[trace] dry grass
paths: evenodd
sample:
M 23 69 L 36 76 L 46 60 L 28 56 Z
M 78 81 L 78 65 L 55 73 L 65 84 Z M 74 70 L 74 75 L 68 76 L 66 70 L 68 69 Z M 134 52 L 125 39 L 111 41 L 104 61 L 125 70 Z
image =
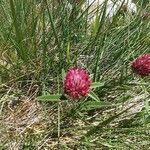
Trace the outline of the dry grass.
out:
M 109 127 L 113 129 L 118 127 L 118 131 L 116 130 L 115 132 L 119 132 L 121 126 L 127 124 L 123 122 L 130 122 L 134 116 L 144 108 L 143 104 L 143 100 L 148 96 L 143 94 L 129 100 L 128 102 L 122 103 L 121 106 L 108 109 L 100 110 L 95 111 L 92 115 L 88 116 L 86 119 L 80 118 L 72 120 L 72 118 L 66 118 L 60 121 L 65 122 L 60 124 L 62 124 L 61 135 L 58 140 L 57 133 L 57 105 L 51 104 L 44 105 L 36 101 L 36 99 L 30 99 L 27 97 L 21 97 L 18 99 L 13 95 L 6 98 L 10 101 L 5 104 L 5 108 L 1 111 L 0 122 L 1 125 L 0 130 L 1 137 L 0 138 L 1 147 L 5 149 L 12 150 L 29 149 L 58 149 L 58 146 L 61 146 L 62 149 L 73 149 L 71 148 L 77 149 L 81 146 L 80 144 L 82 136 L 86 134 L 89 126 L 93 127 L 98 125 L 101 120 L 105 120 L 111 116 L 122 111 L 122 110 L 126 109 L 132 105 L 135 105 L 132 108 L 115 120 L 111 122 Z M 103 142 L 99 146 L 103 149 L 104 147 L 108 147 L 104 138 L 106 133 L 105 132 L 98 137 L 91 140 L 91 143 L 100 138 Z M 62 102 L 62 107 L 61 112 L 68 110 L 68 106 L 65 106 Z M 125 141 L 128 143 L 132 142 L 131 138 L 127 138 L 129 140 Z M 66 123 L 65 119 L 69 119 L 68 126 Z M 115 137 L 117 140 L 121 137 L 117 136 Z M 147 128 L 146 132 L 149 132 Z

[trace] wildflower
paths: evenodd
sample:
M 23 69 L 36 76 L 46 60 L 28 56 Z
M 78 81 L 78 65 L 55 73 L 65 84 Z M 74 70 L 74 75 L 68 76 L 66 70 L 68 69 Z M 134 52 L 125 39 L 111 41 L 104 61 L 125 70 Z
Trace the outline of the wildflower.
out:
M 150 54 L 145 54 L 141 56 L 140 56 L 133 61 L 131 66 L 133 70 L 133 71 L 142 76 L 146 76 L 150 75 Z
M 66 75 L 64 82 L 64 91 L 70 98 L 74 99 L 78 99 L 83 96 L 87 96 L 88 92 L 89 94 L 91 84 L 91 80 L 89 75 L 87 71 L 85 69 L 79 68 L 72 68 L 71 70 L 70 68 Z

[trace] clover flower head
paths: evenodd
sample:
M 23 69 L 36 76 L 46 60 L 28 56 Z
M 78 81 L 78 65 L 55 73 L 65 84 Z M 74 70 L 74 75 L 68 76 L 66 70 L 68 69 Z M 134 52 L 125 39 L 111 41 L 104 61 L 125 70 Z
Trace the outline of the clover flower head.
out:
M 87 96 L 90 90 L 91 82 L 91 81 L 90 77 L 88 73 L 85 69 L 79 68 L 72 68 L 70 69 L 69 69 L 64 80 L 64 90 L 65 94 L 66 94 L 72 99 L 79 99 L 80 97 Z
M 143 55 L 142 55 L 137 58 L 133 61 L 131 66 L 133 71 L 139 75 L 143 76 L 147 76 L 150 75 L 150 54 L 145 54 Z

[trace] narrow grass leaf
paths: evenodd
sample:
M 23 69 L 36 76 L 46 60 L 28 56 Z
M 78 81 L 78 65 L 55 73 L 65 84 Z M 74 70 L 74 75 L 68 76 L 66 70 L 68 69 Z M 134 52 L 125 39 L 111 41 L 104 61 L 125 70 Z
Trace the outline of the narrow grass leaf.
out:
M 52 102 L 56 102 L 60 101 L 60 99 L 61 95 L 59 94 L 55 95 L 44 95 L 37 97 L 37 100 L 40 101 L 47 102 L 51 101 Z
M 103 107 L 113 106 L 112 105 L 112 104 L 107 102 L 99 101 L 92 101 L 94 100 L 85 102 L 83 106 L 85 106 L 81 109 L 84 110 L 89 111 L 90 110 L 97 109 Z
M 66 74 L 65 70 L 64 69 L 63 67 L 62 72 L 62 80 L 64 81 Z
M 93 89 L 104 86 L 104 83 L 98 82 L 94 82 L 93 84 L 92 82 L 91 88 Z
M 94 100 L 98 102 L 100 101 L 99 97 L 92 91 L 87 95 L 90 97 Z

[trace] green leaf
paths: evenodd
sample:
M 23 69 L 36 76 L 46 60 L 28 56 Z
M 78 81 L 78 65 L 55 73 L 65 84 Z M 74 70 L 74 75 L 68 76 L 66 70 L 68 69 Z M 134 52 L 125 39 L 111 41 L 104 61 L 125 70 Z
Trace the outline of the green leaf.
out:
M 150 123 L 150 116 L 148 116 L 145 120 L 146 121 L 143 123 L 148 124 Z
M 149 100 L 146 100 L 145 103 L 145 108 L 147 113 L 150 114 L 150 109 Z
M 55 94 L 57 95 L 44 95 L 37 97 L 37 100 L 45 102 L 56 102 L 60 101 L 60 99 L 61 95 L 59 94 Z
M 62 72 L 62 78 L 63 82 L 66 74 L 66 73 L 63 67 Z
M 88 101 L 86 102 L 85 102 L 83 106 L 85 106 L 81 109 L 84 110 L 88 110 L 97 109 L 103 107 L 107 107 L 105 106 L 109 107 L 107 106 L 112 106 L 112 104 L 107 102 L 99 101 Z
M 96 101 L 98 101 L 99 103 L 100 100 L 98 96 L 92 91 L 87 95 Z
M 93 84 L 92 82 L 91 88 L 93 89 L 104 86 L 104 83 L 98 82 L 94 82 Z

